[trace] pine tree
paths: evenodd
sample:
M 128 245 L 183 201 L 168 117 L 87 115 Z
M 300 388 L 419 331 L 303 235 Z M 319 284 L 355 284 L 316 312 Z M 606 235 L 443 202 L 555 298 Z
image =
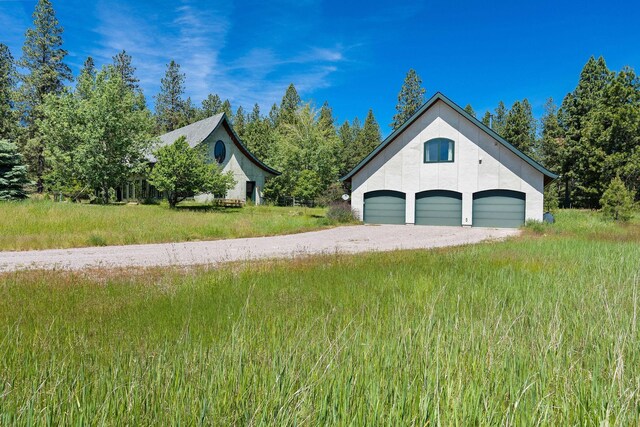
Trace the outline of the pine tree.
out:
M 393 122 L 391 125 L 394 130 L 397 129 L 417 111 L 424 102 L 424 98 L 425 90 L 422 86 L 422 81 L 414 69 L 410 69 L 406 76 L 403 84 L 398 96 L 398 103 L 396 107 L 397 112 L 393 118 Z
M 597 145 L 594 139 L 586 136 L 586 132 L 591 126 L 594 112 L 603 106 L 604 91 L 611 83 L 614 74 L 606 67 L 605 59 L 590 57 L 580 74 L 580 79 L 576 88 L 564 98 L 559 114 L 559 118 L 566 135 L 566 154 L 562 168 L 565 194 L 565 205 L 593 208 L 598 207 L 600 196 L 604 190 L 601 174 L 603 169 L 606 155 Z
M 380 128 L 374 116 L 372 109 L 370 109 L 365 120 L 362 130 L 358 136 L 358 163 L 372 151 L 381 143 L 381 135 Z
M 495 114 L 491 116 L 491 129 L 495 131 L 499 135 L 503 136 L 504 129 L 506 120 L 506 117 L 508 112 L 503 101 L 499 101 L 497 108 L 495 110 Z
M 5 139 L 14 139 L 17 125 L 17 118 L 14 109 L 14 99 L 16 83 L 16 75 L 14 59 L 8 47 L 0 42 L 0 140 Z
M 535 124 L 535 120 L 533 116 L 531 106 L 527 99 L 521 101 L 516 101 L 507 114 L 505 119 L 504 126 L 501 136 L 511 143 L 515 148 L 532 157 L 536 157 L 535 142 L 535 137 L 536 133 Z
M 202 114 L 202 118 L 207 118 L 217 114 L 221 112 L 222 108 L 222 102 L 220 98 L 217 94 L 209 94 L 207 98 L 202 101 L 202 106 L 201 110 Z
M 272 127 L 272 129 L 276 127 L 279 121 L 279 117 L 280 111 L 278 105 L 274 103 L 271 108 L 269 112 L 269 120 Z
M 359 119 L 357 117 L 352 120 L 351 124 L 346 121 L 340 128 L 338 134 L 340 140 L 340 144 L 342 148 L 340 161 L 339 163 L 341 168 L 340 175 L 343 176 L 352 170 L 362 159 L 362 151 L 358 143 L 362 141 L 361 134 L 363 130 Z
M 278 127 L 282 124 L 293 124 L 294 120 L 295 120 L 296 112 L 300 106 L 301 102 L 301 98 L 292 82 L 287 89 L 282 99 L 280 106 L 278 117 Z
M 492 116 L 490 112 L 488 110 L 483 116 L 481 120 L 484 125 L 488 127 L 492 126 L 491 125 L 491 122 Z
M 132 90 L 139 90 L 139 79 L 135 75 L 136 68 L 132 64 L 132 57 L 123 50 L 113 57 L 113 65 L 116 71 L 119 75 L 122 81 L 126 86 Z
M 23 55 L 19 65 L 28 72 L 21 77 L 22 83 L 19 92 L 19 98 L 21 119 L 27 127 L 27 132 L 21 140 L 21 145 L 30 170 L 36 177 L 37 192 L 41 193 L 44 188 L 43 181 L 46 165 L 44 154 L 46 142 L 42 138 L 37 127 L 37 120 L 40 116 L 39 109 L 47 94 L 58 94 L 62 92 L 65 82 L 72 79 L 71 69 L 63 62 L 68 52 L 62 48 L 62 37 L 63 29 L 59 24 L 50 0 L 39 0 L 34 10 L 34 27 L 27 30 L 23 50 Z
M 540 159 L 542 164 L 551 171 L 558 174 L 562 174 L 562 167 L 566 154 L 564 132 L 559 122 L 557 108 L 552 98 L 549 98 L 545 105 L 545 112 L 542 117 L 541 122 L 542 128 L 540 146 Z M 555 182 L 545 188 L 545 205 L 554 207 L 559 205 L 559 201 L 563 200 L 562 188 Z M 551 210 L 548 206 L 545 210 Z
M 82 98 L 88 98 L 93 91 L 95 84 L 96 73 L 95 64 L 93 58 L 89 56 L 85 61 L 83 67 L 77 80 L 76 89 L 78 95 Z
M 22 157 L 19 153 L 16 145 L 6 140 L 0 139 L 0 201 L 25 199 L 27 196 L 26 187 L 29 183 L 27 177 L 27 169 L 23 162 Z
M 169 132 L 178 128 L 181 120 L 185 102 L 182 98 L 185 91 L 184 85 L 185 79 L 185 75 L 180 72 L 180 66 L 173 59 L 167 66 L 165 76 L 161 81 L 161 87 L 160 92 L 156 97 L 156 119 L 159 132 Z
M 220 112 L 224 113 L 226 115 L 227 119 L 233 122 L 233 114 L 232 107 L 230 102 L 227 98 L 222 104 Z
M 471 104 L 467 104 L 464 109 L 467 113 L 468 113 L 473 117 L 475 118 L 476 116 L 476 114 Z
M 243 139 L 245 132 L 247 119 L 246 115 L 242 106 L 239 106 L 234 116 L 233 117 L 234 129 L 241 139 Z
M 199 120 L 201 116 L 201 113 L 199 109 L 192 101 L 190 97 L 188 97 L 184 104 L 182 112 L 180 118 L 179 127 L 186 126 L 195 122 Z
M 256 103 L 248 117 L 248 121 L 246 125 L 244 134 L 242 138 L 248 149 L 257 157 L 262 160 L 266 160 L 269 153 L 274 154 L 270 147 L 273 147 L 273 133 L 270 120 L 261 116 L 259 105 Z
M 627 188 L 620 177 L 615 177 L 610 183 L 604 192 L 600 202 L 602 206 L 603 213 L 605 217 L 618 221 L 626 221 L 630 220 L 633 214 L 633 199 L 634 199 L 632 191 Z
M 331 137 L 334 137 L 336 134 L 336 130 L 334 124 L 333 111 L 326 100 L 321 108 L 318 119 L 318 124 L 322 132 L 326 134 Z

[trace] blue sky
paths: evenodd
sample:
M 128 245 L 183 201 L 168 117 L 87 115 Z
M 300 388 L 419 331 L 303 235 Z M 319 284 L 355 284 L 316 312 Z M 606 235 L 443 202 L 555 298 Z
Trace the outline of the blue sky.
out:
M 273 102 L 278 102 L 290 82 L 295 84 L 304 100 L 313 100 L 318 107 L 327 99 L 339 121 L 365 116 L 372 107 L 384 134 L 388 133 L 400 87 L 407 70 L 414 67 L 422 78 L 428 97 L 439 90 L 463 107 L 469 102 L 480 115 L 502 100 L 508 105 L 527 96 L 539 116 L 545 101 L 550 95 L 559 103 L 564 95 L 575 87 L 580 70 L 590 55 L 603 55 L 612 70 L 627 65 L 637 69 L 640 65 L 640 2 L 516 1 L 417 1 L 397 0 L 393 2 L 294 0 L 248 1 L 164 0 L 52 0 L 64 30 L 65 48 L 69 51 L 68 62 L 76 72 L 89 54 L 101 66 L 120 50 L 125 48 L 132 56 L 149 103 L 157 90 L 167 62 L 175 58 L 187 76 L 187 94 L 198 102 L 212 92 L 248 109 L 257 101 L 265 113 Z M 19 58 L 25 30 L 30 24 L 35 0 L 0 0 L 0 41 L 9 45 L 14 55 Z

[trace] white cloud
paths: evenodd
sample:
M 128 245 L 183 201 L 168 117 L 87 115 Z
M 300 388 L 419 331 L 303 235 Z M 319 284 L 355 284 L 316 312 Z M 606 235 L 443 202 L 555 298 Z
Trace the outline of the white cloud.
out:
M 346 61 L 344 48 L 339 44 L 332 46 L 304 46 L 289 42 L 286 46 L 271 41 L 280 37 L 276 28 L 272 34 L 267 34 L 253 46 L 244 49 L 235 47 L 235 33 L 232 29 L 232 6 L 226 5 L 216 8 L 212 6 L 195 5 L 192 0 L 181 0 L 167 9 L 160 3 L 154 11 L 145 10 L 140 6 L 103 0 L 98 6 L 96 31 L 99 37 L 99 45 L 92 53 L 100 63 L 109 63 L 113 55 L 123 49 L 132 55 L 134 64 L 138 69 L 137 73 L 148 99 L 157 92 L 168 62 L 172 59 L 179 63 L 186 76 L 187 95 L 198 103 L 210 93 L 217 93 L 223 98 L 229 98 L 235 107 L 243 105 L 246 109 L 257 103 L 265 110 L 274 102 L 278 102 L 289 84 L 293 82 L 303 95 L 331 85 L 331 76 L 337 72 L 341 63 Z

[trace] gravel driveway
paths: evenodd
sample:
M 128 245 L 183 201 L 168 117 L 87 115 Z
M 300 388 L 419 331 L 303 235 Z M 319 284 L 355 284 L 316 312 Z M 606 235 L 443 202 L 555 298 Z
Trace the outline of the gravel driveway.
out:
M 519 234 L 518 230 L 508 229 L 384 225 L 360 225 L 341 227 L 319 231 L 280 236 L 192 242 L 98 247 L 68 249 L 13 252 L 0 252 L 0 272 L 30 269 L 63 269 L 78 270 L 86 268 L 136 267 L 161 266 L 216 265 L 224 262 L 274 258 L 290 258 L 315 254 L 351 253 L 405 249 L 424 249 L 476 243 L 487 240 L 498 240 Z

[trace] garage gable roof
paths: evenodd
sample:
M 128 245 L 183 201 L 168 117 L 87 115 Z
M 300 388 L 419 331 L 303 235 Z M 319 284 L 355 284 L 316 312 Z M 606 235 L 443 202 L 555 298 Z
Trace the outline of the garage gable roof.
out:
M 227 118 L 225 113 L 220 113 L 210 117 L 196 122 L 160 136 L 158 138 L 160 142 L 159 146 L 165 146 L 171 144 L 181 137 L 185 137 L 188 144 L 192 148 L 198 145 L 204 141 L 221 126 L 229 133 L 233 142 L 244 155 L 251 161 L 259 167 L 269 173 L 276 175 L 280 175 L 281 173 L 267 166 L 253 155 L 242 142 L 234 130 Z M 151 162 L 155 162 L 156 158 L 151 154 L 148 158 Z
M 408 127 L 419 117 L 438 101 L 442 101 L 482 130 L 490 136 L 495 139 L 519 157 L 541 173 L 545 175 L 545 186 L 548 181 L 555 180 L 558 176 L 516 148 L 490 128 L 474 117 L 441 93 L 437 92 L 424 104 L 401 126 L 393 132 L 355 167 L 355 168 L 342 178 L 341 181 L 348 181 L 386 147 L 391 143 Z

